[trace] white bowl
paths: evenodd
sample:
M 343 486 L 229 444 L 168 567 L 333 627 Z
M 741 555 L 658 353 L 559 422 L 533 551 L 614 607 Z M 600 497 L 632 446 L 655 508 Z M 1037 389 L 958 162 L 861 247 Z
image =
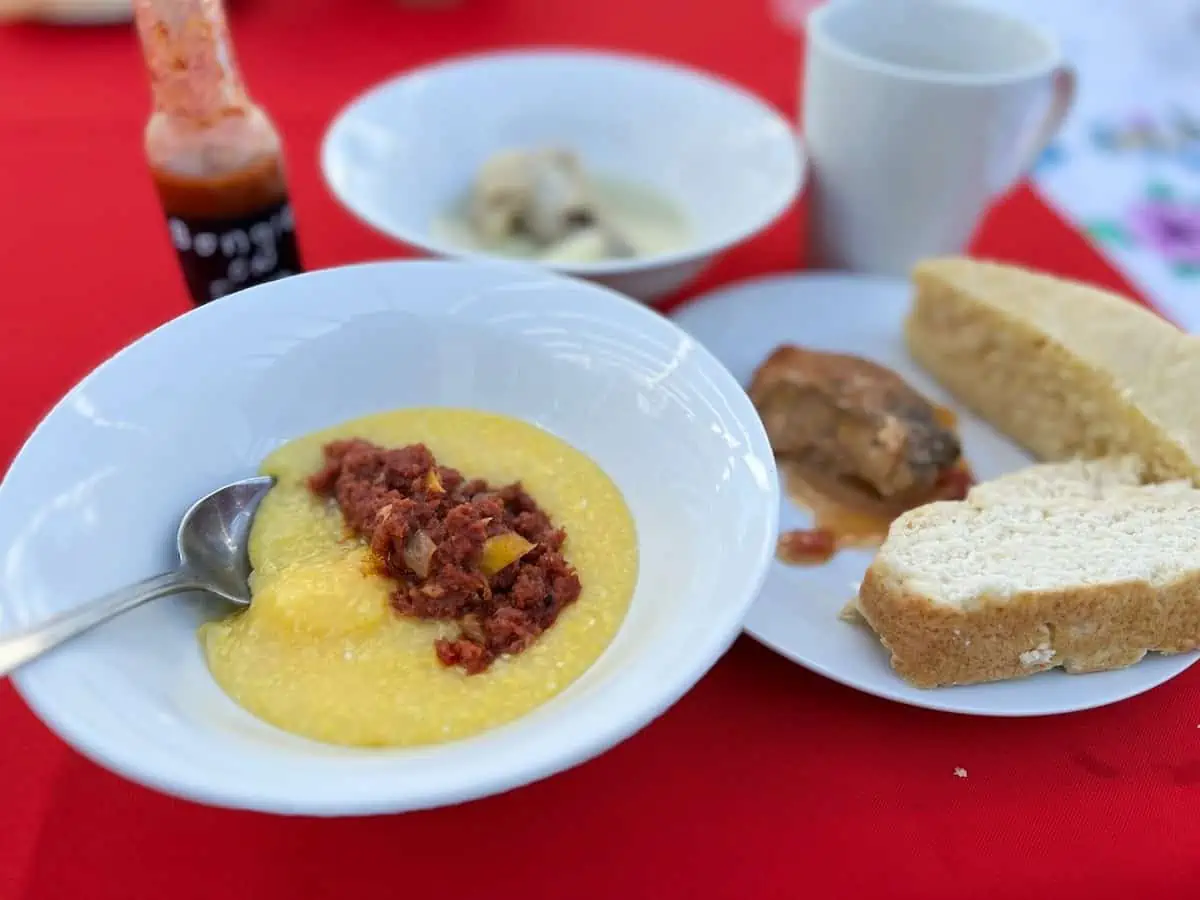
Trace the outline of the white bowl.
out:
M 482 55 L 444 62 L 393 78 L 354 100 L 332 123 L 322 146 L 322 169 L 334 194 L 353 214 L 385 234 L 438 256 L 467 257 L 475 255 L 438 239 L 431 231 L 434 221 L 463 199 L 479 166 L 497 150 L 558 144 L 576 150 L 590 170 L 651 188 L 680 205 L 692 232 L 692 241 L 682 250 L 638 258 L 582 264 L 544 264 L 549 268 L 594 280 L 647 302 L 675 292 L 702 272 L 720 253 L 763 230 L 791 205 L 801 185 L 804 166 L 801 148 L 790 124 L 759 99 L 733 84 L 681 66 L 623 55 L 560 51 L 524 51 Z
M 266 811 L 328 815 L 402 811 L 461 801 L 529 782 L 580 762 L 617 743 L 659 714 L 700 678 L 736 636 L 773 555 L 778 499 L 772 456 L 759 420 L 738 384 L 710 354 L 670 322 L 610 291 L 522 266 L 400 261 L 327 270 L 265 284 L 190 312 L 134 343 L 83 380 L 50 413 L 21 450 L 0 487 L 0 629 L 23 627 L 115 587 L 173 566 L 173 534 L 187 504 L 217 486 L 253 473 L 266 454 L 290 438 L 364 413 L 414 405 L 470 406 L 520 417 L 556 433 L 597 461 L 621 488 L 636 520 L 641 563 L 637 589 L 627 618 L 609 649 L 575 684 L 528 716 L 472 739 L 420 749 L 368 750 L 323 745 L 276 730 L 235 705 L 210 679 L 194 632 L 202 620 L 224 611 L 201 595 L 157 601 L 61 648 L 17 673 L 15 685 L 37 714 L 64 739 L 95 761 L 148 786 L 205 803 Z

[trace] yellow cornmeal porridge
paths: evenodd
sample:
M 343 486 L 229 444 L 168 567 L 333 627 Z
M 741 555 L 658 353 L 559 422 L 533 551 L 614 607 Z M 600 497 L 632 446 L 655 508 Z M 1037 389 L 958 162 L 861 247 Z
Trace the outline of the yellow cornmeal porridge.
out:
M 290 442 L 266 459 L 261 470 L 279 479 L 257 512 L 250 540 L 253 603 L 247 610 L 200 629 L 211 672 L 222 688 L 244 708 L 287 731 L 333 743 L 352 745 L 417 745 L 465 737 L 516 718 L 563 690 L 596 660 L 615 635 L 630 603 L 638 574 L 637 542 L 632 517 L 618 489 L 590 459 L 549 433 L 517 420 L 473 411 L 429 408 L 396 411 L 363 418 Z M 322 447 L 332 439 L 358 437 L 389 448 L 424 442 L 442 464 L 459 469 L 467 478 L 483 478 L 496 487 L 518 480 L 568 536 L 563 552 L 583 584 L 578 601 L 563 610 L 557 622 L 521 655 L 499 658 L 486 672 L 470 676 L 439 663 L 433 648 L 434 637 L 454 635 L 456 623 L 422 621 L 397 615 L 388 604 L 392 582 L 375 573 L 364 542 L 347 536 L 341 510 L 310 492 L 305 479 L 322 467 Z

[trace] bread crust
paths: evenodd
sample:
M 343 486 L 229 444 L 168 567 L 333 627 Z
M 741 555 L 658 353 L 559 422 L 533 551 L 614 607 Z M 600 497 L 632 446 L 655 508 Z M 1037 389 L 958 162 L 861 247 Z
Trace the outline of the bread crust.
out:
M 911 355 L 967 406 L 1043 460 L 1093 459 L 1128 454 L 1137 460 L 1041 468 L 983 485 L 960 507 L 1024 506 L 1065 502 L 1091 503 L 1098 512 L 1120 503 L 1181 503 L 1200 512 L 1188 483 L 1200 484 L 1200 409 L 1191 398 L 1200 378 L 1200 341 L 1113 293 L 1010 266 L 959 258 L 923 261 L 913 272 L 917 294 L 904 329 Z M 1176 579 L 1166 582 L 1131 579 L 1104 583 L 1084 577 L 1063 588 L 977 596 L 962 604 L 941 602 L 913 584 L 927 584 L 892 555 L 886 541 L 863 579 L 856 604 L 890 653 L 893 670 L 922 689 L 1023 677 L 1060 666 L 1071 674 L 1123 668 L 1141 660 L 1147 652 L 1176 653 L 1200 648 L 1200 569 L 1190 569 L 1183 554 Z M 893 524 L 892 533 L 945 513 L 927 505 Z M 1014 555 L 1014 568 L 1027 563 L 1022 546 Z
M 902 678 L 921 688 L 988 682 L 1026 676 L 1058 666 L 1073 674 L 1123 668 L 1140 661 L 1147 652 L 1180 653 L 1200 647 L 1200 572 L 1194 572 L 1161 587 L 1140 581 L 1072 587 L 1064 590 L 1025 592 L 999 598 L 981 598 L 977 606 L 967 609 L 940 604 L 907 585 L 902 574 L 893 571 L 881 554 L 867 570 L 858 595 L 858 609 L 891 654 L 891 666 Z
M 913 272 L 917 295 L 905 326 L 906 343 L 914 359 L 971 409 L 1043 460 L 1063 460 L 1078 456 L 1090 458 L 1132 453 L 1144 460 L 1148 482 L 1184 478 L 1200 485 L 1200 412 L 1190 397 L 1200 379 L 1200 341 L 1124 298 L 1102 290 L 1005 265 L 959 258 L 923 261 Z

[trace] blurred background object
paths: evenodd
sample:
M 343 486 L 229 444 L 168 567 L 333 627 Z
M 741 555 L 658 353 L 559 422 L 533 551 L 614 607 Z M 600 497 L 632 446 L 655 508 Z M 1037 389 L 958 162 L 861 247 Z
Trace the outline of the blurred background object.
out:
M 53 23 L 87 25 L 102 25 L 132 20 L 133 14 L 131 0 L 0 0 L 0 20 L 39 20 Z
M 679 290 L 770 226 L 793 206 L 803 177 L 803 158 L 790 121 L 736 85 L 700 71 L 625 54 L 558 50 L 517 50 L 455 59 L 413 69 L 375 85 L 338 112 L 322 143 L 322 170 L 331 191 L 355 216 L 403 246 L 442 256 L 526 256 L 541 266 L 597 281 L 643 301 L 678 299 Z M 521 178 L 512 178 L 510 151 L 567 150 L 596 180 L 595 203 L 581 229 L 558 245 L 561 255 L 538 250 L 529 226 L 551 233 L 556 229 L 518 221 L 502 240 L 492 241 L 472 227 L 471 185 L 490 164 L 501 163 L 496 191 L 517 220 L 531 218 Z M 623 230 L 633 254 L 590 253 L 577 242 L 603 218 Z
M 133 0 L 0 0 L 0 22 L 22 20 L 41 21 L 58 24 L 101 25 L 133 20 Z M 438 10 L 459 6 L 465 0 L 381 0 L 381 2 L 393 2 L 404 8 Z
M 978 4 L 1018 16 L 1056 35 L 1079 78 L 1075 105 L 1032 174 L 1032 182 L 1054 208 L 1077 225 L 1116 266 L 1178 323 L 1192 332 L 1200 328 L 1200 0 L 972 0 Z M 773 0 L 776 17 L 792 29 L 802 29 L 805 16 L 823 0 Z
M 1025 177 L 1056 132 L 1073 101 L 1075 78 L 1052 33 L 997 10 L 944 0 L 839 0 L 812 10 L 805 20 L 805 66 L 802 75 L 802 129 L 813 168 L 807 260 L 813 266 L 904 277 L 921 258 L 963 252 L 994 201 Z
M 1200 330 L 1200 13 L 1198 0 L 979 0 L 987 5 L 1011 11 L 1058 34 L 1080 77 L 1077 104 L 1034 172 L 1034 182 L 1045 198 L 1089 235 L 1105 255 L 1185 329 Z
M 271 119 L 247 94 L 237 67 L 221 0 L 135 0 L 136 22 L 155 105 L 145 130 L 145 151 L 192 301 L 199 305 L 241 289 L 301 271 L 292 208 L 285 179 L 281 140 Z

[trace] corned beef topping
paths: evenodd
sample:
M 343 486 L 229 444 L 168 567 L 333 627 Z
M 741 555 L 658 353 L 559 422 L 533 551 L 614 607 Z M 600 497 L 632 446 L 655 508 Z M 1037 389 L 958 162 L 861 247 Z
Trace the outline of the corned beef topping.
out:
M 567 537 L 517 482 L 495 490 L 482 480 L 467 480 L 455 469 L 439 465 L 423 443 L 390 450 L 360 439 L 334 441 L 324 446 L 325 466 L 308 480 L 311 491 L 336 500 L 350 531 L 366 540 L 379 562 L 381 572 L 398 582 L 390 602 L 398 613 L 420 618 L 458 620 L 459 632 L 455 639 L 437 639 L 434 649 L 443 665 L 461 667 L 468 675 L 485 671 L 500 654 L 520 654 L 554 623 L 562 609 L 578 598 L 581 588 L 579 577 L 560 552 Z

